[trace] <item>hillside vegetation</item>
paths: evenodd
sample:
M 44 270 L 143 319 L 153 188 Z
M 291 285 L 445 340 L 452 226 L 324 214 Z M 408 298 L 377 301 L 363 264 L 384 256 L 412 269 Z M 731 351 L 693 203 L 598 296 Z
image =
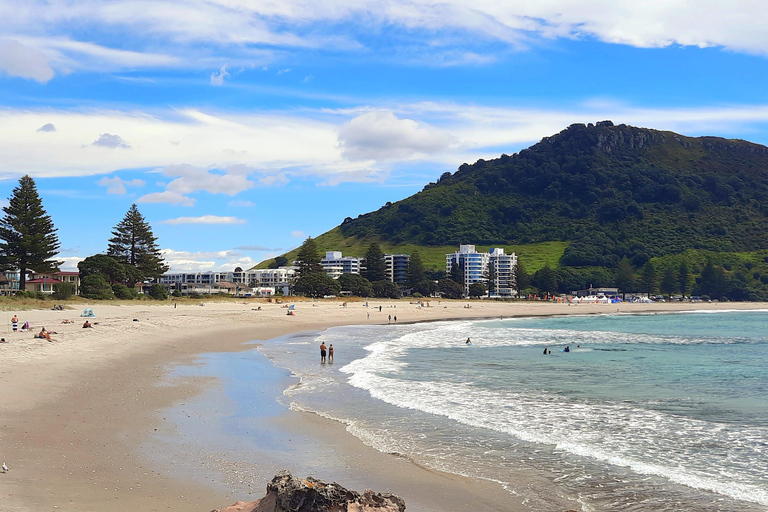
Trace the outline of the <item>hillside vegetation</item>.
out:
M 512 156 L 504 155 L 497 159 L 461 165 L 456 173 L 444 173 L 437 182 L 426 185 L 422 191 L 397 203 L 388 203 L 379 210 L 344 220 L 340 226 L 316 239 L 320 248 L 343 250 L 345 254 L 362 255 L 369 241 L 378 241 L 386 252 L 410 252 L 418 246 L 426 265 L 443 269 L 445 253 L 454 251 L 462 243 L 473 243 L 484 249 L 493 245 L 518 252 L 530 272 L 548 265 L 559 270 L 562 283 L 577 275 L 580 284 L 594 280 L 611 282 L 623 257 L 637 270 L 649 262 L 663 269 L 686 253 L 694 274 L 700 273 L 709 261 L 743 281 L 741 297 L 763 297 L 765 293 L 768 270 L 761 251 L 768 249 L 768 147 L 744 141 L 710 137 L 691 138 L 671 132 L 619 125 L 606 121 L 591 125 L 576 124 Z

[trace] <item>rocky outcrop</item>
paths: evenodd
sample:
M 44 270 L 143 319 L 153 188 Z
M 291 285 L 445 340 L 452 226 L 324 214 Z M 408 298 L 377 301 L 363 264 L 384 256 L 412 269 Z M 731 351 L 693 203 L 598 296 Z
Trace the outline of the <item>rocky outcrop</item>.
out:
M 303 479 L 296 478 L 287 471 L 280 471 L 267 486 L 267 496 L 252 502 L 237 502 L 223 511 L 217 510 L 212 512 L 403 512 L 406 508 L 404 500 L 396 495 L 385 493 L 375 493 L 369 489 L 362 494 L 347 489 L 336 483 L 329 483 L 310 477 Z

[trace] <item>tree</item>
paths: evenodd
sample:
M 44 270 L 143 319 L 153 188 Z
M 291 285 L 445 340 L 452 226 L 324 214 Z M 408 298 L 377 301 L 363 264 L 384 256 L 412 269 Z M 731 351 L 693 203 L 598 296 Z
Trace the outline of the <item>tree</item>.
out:
M 75 283 L 63 282 L 56 286 L 56 290 L 52 295 L 53 298 L 59 300 L 66 300 L 75 294 Z
M 163 285 L 158 283 L 153 283 L 150 287 L 148 291 L 148 295 L 152 298 L 158 300 L 166 300 L 168 297 L 168 291 Z
M 343 274 L 339 277 L 338 282 L 342 291 L 347 291 L 358 297 L 369 297 L 373 295 L 373 289 L 371 283 L 366 279 L 358 274 L 353 274 L 349 273 L 347 274 Z
M 409 259 L 406 277 L 406 282 L 409 287 L 414 288 L 419 283 L 426 279 L 426 274 L 420 254 L 418 251 L 413 251 Z
M 452 262 L 449 274 L 450 279 L 463 287 L 464 283 L 464 269 L 462 263 L 454 259 Z
M 550 293 L 556 293 L 558 286 L 556 273 L 547 265 L 542 268 L 535 272 L 533 279 L 533 283 L 540 291 Z
M 469 296 L 472 297 L 478 298 L 486 294 L 486 286 L 481 282 L 476 282 L 469 285 Z
M 494 262 L 489 262 L 486 270 L 483 276 L 485 280 L 487 289 L 489 296 L 493 294 L 496 290 L 496 284 L 497 274 Z M 469 295 L 472 295 L 471 290 Z
M 341 290 L 340 284 L 325 273 L 326 272 L 312 272 L 299 278 L 293 287 L 295 293 L 315 298 L 320 298 L 329 295 L 338 295 Z
M 439 291 L 439 286 L 436 282 L 431 280 L 426 279 L 416 284 L 412 289 L 413 293 L 419 293 L 423 296 L 429 297 L 434 293 Z
M 297 272 L 297 276 L 300 278 L 316 272 L 324 272 L 323 268 L 321 264 L 321 260 L 316 243 L 311 237 L 308 237 L 302 245 L 297 256 L 296 262 L 298 267 Z
M 107 300 L 115 298 L 112 288 L 101 274 L 91 274 L 81 280 L 80 293 L 84 298 Z
M 126 268 L 114 258 L 103 254 L 97 254 L 86 258 L 77 264 L 81 279 L 92 274 L 99 274 L 103 276 L 107 282 L 112 284 L 125 282 L 127 278 Z
M 531 277 L 528 273 L 523 263 L 519 257 L 518 258 L 515 267 L 514 272 L 518 294 L 522 295 L 524 290 L 526 290 L 531 287 Z
M 268 268 L 273 269 L 278 268 L 284 266 L 288 263 L 288 259 L 282 256 L 278 256 L 269 264 Z
M 643 267 L 640 280 L 641 284 L 641 290 L 650 296 L 655 294 L 657 289 L 657 275 L 655 267 L 651 261 L 647 261 Z
M 26 175 L 19 179 L 19 185 L 14 189 L 8 206 L 3 207 L 4 216 L 0 221 L 0 251 L 5 255 L 4 260 L 6 264 L 19 269 L 20 273 L 19 290 L 26 290 L 26 271 L 47 272 L 57 269 L 60 263 L 52 259 L 58 252 L 60 245 L 52 219 L 46 212 L 39 197 L 34 180 L 30 176 Z
M 678 270 L 679 280 L 679 284 L 680 292 L 684 297 L 689 290 L 690 282 L 690 272 L 687 263 L 684 261 L 682 261 Z
M 136 282 L 159 277 L 170 268 L 165 264 L 157 243 L 157 239 L 153 234 L 151 228 L 139 211 L 135 203 L 129 209 L 122 221 L 112 231 L 113 237 L 109 239 L 107 255 L 114 258 L 120 263 L 134 268 L 136 272 L 127 273 L 126 280 L 129 287 L 133 286 Z
M 675 293 L 679 290 L 679 277 L 677 271 L 671 267 L 666 269 L 662 278 L 660 286 L 661 291 L 669 296 L 673 295 Z
M 709 295 L 710 297 L 719 299 L 723 297 L 727 294 L 728 290 L 729 279 L 726 270 L 721 266 L 715 267 L 710 260 L 702 271 L 699 280 L 699 292 L 703 295 Z
M 445 279 L 438 282 L 439 290 L 444 298 L 451 299 L 459 299 L 463 297 L 464 291 L 463 286 L 457 283 L 451 279 Z
M 375 297 L 380 298 L 390 298 L 395 299 L 401 297 L 401 292 L 399 287 L 397 284 L 387 280 L 381 280 L 372 283 L 373 290 Z
M 618 289 L 623 293 L 625 293 L 633 290 L 634 286 L 634 275 L 632 265 L 628 258 L 625 255 L 619 262 L 616 273 L 615 282 Z
M 372 283 L 385 280 L 387 279 L 386 270 L 386 264 L 384 260 L 384 255 L 379 245 L 375 242 L 370 244 L 365 256 L 365 271 L 361 274 Z

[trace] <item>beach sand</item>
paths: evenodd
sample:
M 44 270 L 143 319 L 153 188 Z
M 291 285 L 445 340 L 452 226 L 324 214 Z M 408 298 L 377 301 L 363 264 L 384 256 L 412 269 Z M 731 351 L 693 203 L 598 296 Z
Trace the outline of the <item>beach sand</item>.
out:
M 209 379 L 176 379 L 168 386 L 166 378 L 173 364 L 192 364 L 201 353 L 251 350 L 253 340 L 266 340 L 282 335 L 343 325 L 387 323 L 387 315 L 397 316 L 398 323 L 472 318 L 629 312 L 666 312 L 692 310 L 767 309 L 768 305 L 755 303 L 580 304 L 473 302 L 447 301 L 422 308 L 407 301 L 369 301 L 370 306 L 383 305 L 380 313 L 364 306 L 364 302 L 349 302 L 346 308 L 336 301 L 302 302 L 285 301 L 284 305 L 256 301 L 183 304 L 139 302 L 128 305 L 91 304 L 96 315 L 94 329 L 82 329 L 81 306 L 63 311 L 43 310 L 15 311 L 6 308 L 8 323 L 1 334 L 8 342 L 0 345 L 0 461 L 6 462 L 11 471 L 0 475 L 0 512 L 27 511 L 165 510 L 202 512 L 262 496 L 267 480 L 253 482 L 253 495 L 239 496 L 220 485 L 182 476 L 186 469 L 158 463 L 164 456 L 150 457 L 140 451 L 158 435 L 166 435 L 162 412 L 217 384 Z M 402 458 L 377 452 L 346 432 L 343 425 L 311 414 L 287 410 L 280 418 L 285 428 L 333 452 L 332 462 L 318 476 L 361 491 L 366 487 L 404 497 L 410 511 L 526 510 L 525 505 L 494 484 L 428 470 Z M 38 330 L 10 333 L 10 318 L 15 314 Z M 55 332 L 53 342 L 32 338 L 42 325 Z M 265 461 L 265 467 L 280 466 L 291 470 L 290 461 Z M 296 304 L 295 315 L 286 315 L 286 304 Z M 301 449 L 301 444 L 282 450 L 290 457 L 291 450 Z M 529 485 L 551 485 L 547 482 L 531 481 Z M 352 474 L 352 483 L 341 478 Z

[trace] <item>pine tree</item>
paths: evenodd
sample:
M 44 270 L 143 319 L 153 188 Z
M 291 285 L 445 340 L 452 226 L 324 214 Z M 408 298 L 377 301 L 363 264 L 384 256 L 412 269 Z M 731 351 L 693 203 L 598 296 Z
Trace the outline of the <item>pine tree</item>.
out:
M 490 261 L 483 275 L 486 285 L 489 296 L 496 292 L 496 284 L 497 274 L 494 262 Z
M 412 288 L 416 287 L 420 283 L 426 279 L 426 274 L 420 254 L 418 251 L 413 251 L 409 259 L 406 278 L 407 285 Z
M 634 287 L 634 277 L 632 265 L 628 258 L 625 256 L 620 261 L 617 268 L 615 280 L 615 283 L 618 289 L 623 293 L 632 291 Z
M 685 297 L 687 292 L 689 291 L 690 273 L 687 263 L 684 260 L 680 265 L 678 272 L 679 278 L 679 285 L 681 294 Z
M 642 270 L 641 279 L 641 283 L 642 291 L 646 292 L 649 296 L 649 297 L 655 294 L 657 289 L 657 275 L 655 267 L 649 260 L 645 264 Z
M 531 277 L 528 273 L 526 269 L 522 260 L 518 257 L 515 267 L 514 271 L 515 281 L 518 293 L 520 295 L 531 286 Z
M 20 269 L 19 290 L 26 290 L 26 271 L 47 272 L 57 269 L 60 262 L 51 259 L 58 253 L 60 245 L 52 219 L 46 212 L 39 197 L 34 180 L 26 174 L 19 181 L 19 186 L 13 189 L 13 194 L 9 199 L 9 205 L 3 208 L 4 216 L 0 221 L 0 250 L 4 255 L 6 265 Z
M 386 271 L 386 264 L 384 260 L 384 255 L 379 245 L 375 242 L 370 244 L 365 256 L 365 270 L 362 275 L 372 283 L 379 281 L 387 280 Z
M 302 245 L 297 256 L 296 261 L 298 265 L 297 274 L 298 277 L 304 277 L 310 274 L 318 272 L 323 272 L 324 270 L 321 264 L 321 260 L 316 243 L 311 237 L 308 237 Z
M 132 286 L 136 282 L 159 277 L 168 270 L 169 266 L 165 264 L 157 244 L 157 238 L 153 235 L 151 227 L 138 210 L 137 206 L 133 203 L 123 219 L 112 231 L 113 238 L 109 239 L 109 244 L 107 254 L 128 267 L 133 267 L 136 272 L 129 272 L 128 284 Z
M 673 268 L 669 267 L 671 268 L 667 268 L 664 274 L 660 285 L 661 291 L 665 293 L 670 296 L 677 292 L 679 288 L 679 277 L 677 271 Z

